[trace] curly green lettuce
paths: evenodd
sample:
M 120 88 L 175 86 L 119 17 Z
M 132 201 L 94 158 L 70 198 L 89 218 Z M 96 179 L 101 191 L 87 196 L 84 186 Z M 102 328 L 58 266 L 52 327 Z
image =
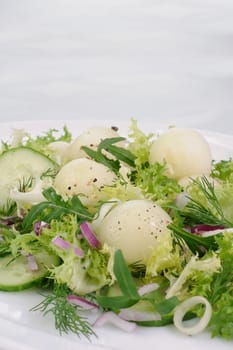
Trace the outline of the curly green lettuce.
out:
M 129 143 L 128 149 L 136 156 L 136 158 L 135 162 L 136 166 L 140 166 L 145 163 L 148 162 L 149 158 L 150 150 L 152 142 L 152 139 L 154 135 L 151 133 L 147 135 L 142 132 L 138 127 L 137 122 L 135 119 L 131 119 L 131 124 L 129 128 L 129 138 L 133 140 Z

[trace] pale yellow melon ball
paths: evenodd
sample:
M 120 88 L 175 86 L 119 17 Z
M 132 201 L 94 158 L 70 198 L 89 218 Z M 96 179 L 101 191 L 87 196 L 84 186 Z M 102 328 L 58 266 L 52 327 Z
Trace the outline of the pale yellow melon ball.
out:
M 71 161 L 65 164 L 60 170 L 56 176 L 54 183 L 54 187 L 57 192 L 65 198 L 71 197 L 75 195 L 80 195 L 80 199 L 85 206 L 94 205 L 99 199 L 100 193 L 102 186 L 107 185 L 112 185 L 117 176 L 112 172 L 105 166 L 92 160 L 85 158 L 80 158 Z
M 171 221 L 170 217 L 162 208 L 151 201 L 147 200 L 130 200 L 130 201 L 117 204 L 111 208 L 103 219 L 96 226 L 94 221 L 92 226 L 102 244 L 105 243 L 111 247 L 117 249 L 121 249 L 124 256 L 128 264 L 133 263 L 138 261 L 145 262 L 158 242 L 157 238 L 165 231 L 167 226 Z
M 193 129 L 183 128 L 172 128 L 159 136 L 153 143 L 150 151 L 149 162 L 152 164 L 156 162 L 163 163 L 165 160 L 167 164 L 167 175 L 171 178 L 179 179 L 186 176 L 190 176 L 194 174 L 209 175 L 211 170 L 211 162 L 212 160 L 210 146 L 200 132 Z

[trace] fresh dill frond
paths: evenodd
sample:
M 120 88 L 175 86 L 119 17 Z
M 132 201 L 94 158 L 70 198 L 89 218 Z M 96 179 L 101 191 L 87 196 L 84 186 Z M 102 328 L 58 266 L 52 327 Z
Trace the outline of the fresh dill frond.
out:
M 14 215 L 17 209 L 16 203 L 12 201 L 12 200 L 8 198 L 6 202 L 0 207 L 0 217 L 8 217 Z
M 28 176 L 30 177 L 24 177 L 19 180 L 18 188 L 19 192 L 23 192 L 23 193 L 27 192 L 31 190 L 34 183 L 35 178 L 34 180 L 33 176 Z
M 203 223 L 209 225 L 220 225 L 226 227 L 233 227 L 233 223 L 228 220 L 225 216 L 222 208 L 216 195 L 214 186 L 205 176 L 201 179 L 196 179 L 198 180 L 193 179 L 193 183 L 204 197 L 208 205 L 205 205 L 200 201 L 191 197 L 190 196 L 189 201 L 185 208 L 180 214 L 185 219 L 185 223 L 191 226 L 197 224 Z
M 81 310 L 81 307 L 70 303 L 67 299 L 67 297 L 70 293 L 69 289 L 66 285 L 54 284 L 53 292 L 45 296 L 41 303 L 32 308 L 30 311 L 41 311 L 44 317 L 48 314 L 52 314 L 54 318 L 55 322 L 55 328 L 59 331 L 60 335 L 71 332 L 79 336 L 84 336 L 90 340 L 90 337 L 95 334 L 90 325 L 88 321 L 85 317 L 79 315 L 79 311 Z
M 49 177 L 53 179 L 55 178 L 58 172 L 58 169 L 54 168 L 52 168 L 54 169 L 50 168 L 48 169 L 44 172 L 42 174 L 40 178 L 42 179 L 40 180 L 42 180 L 47 177 Z

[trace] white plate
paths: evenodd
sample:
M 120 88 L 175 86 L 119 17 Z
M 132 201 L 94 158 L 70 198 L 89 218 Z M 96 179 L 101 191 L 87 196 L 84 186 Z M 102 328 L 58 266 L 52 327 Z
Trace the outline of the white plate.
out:
M 212 339 L 209 333 L 205 332 L 199 335 L 191 337 L 181 334 L 172 326 L 157 328 L 150 328 L 138 327 L 134 333 L 127 333 L 110 326 L 96 329 L 98 337 L 93 337 L 91 343 L 72 334 L 60 336 L 54 328 L 53 318 L 48 317 L 44 317 L 38 312 L 29 312 L 30 308 L 36 305 L 42 299 L 35 290 L 31 290 L 15 293 L 0 292 L 0 349 L 23 350 L 40 350 L 49 348 L 59 350 L 65 349 L 70 350 L 85 349 L 83 350 L 112 349 L 118 350 L 129 349 L 140 350 L 145 347 L 148 349 L 167 349 L 171 347 L 181 350 L 189 349 L 190 350 L 208 348 L 215 350 L 232 349 L 232 342 L 226 341 L 216 338 Z M 9 139 L 12 128 L 22 128 L 30 132 L 34 135 L 52 128 L 61 129 L 65 123 L 75 136 L 90 126 L 109 126 L 116 125 L 120 127 L 120 133 L 126 136 L 129 123 L 120 123 L 112 121 L 81 121 L 58 121 L 26 122 L 7 124 L 1 124 L 0 138 L 5 140 Z M 233 153 L 233 136 L 207 131 L 201 131 L 206 137 L 210 144 L 212 149 L 213 159 L 217 160 L 232 157 Z M 167 126 L 139 122 L 139 126 L 146 132 L 155 132 L 162 129 Z

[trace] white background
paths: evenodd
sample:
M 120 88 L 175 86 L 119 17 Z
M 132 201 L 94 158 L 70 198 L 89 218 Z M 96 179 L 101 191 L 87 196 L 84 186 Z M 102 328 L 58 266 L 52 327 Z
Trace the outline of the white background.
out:
M 201 128 L 233 134 L 233 0 L 62 0 L 0 0 L 0 122 L 27 120 L 63 119 L 99 119 L 128 120 L 132 117 L 145 121 L 153 121 L 171 124 L 196 126 Z

